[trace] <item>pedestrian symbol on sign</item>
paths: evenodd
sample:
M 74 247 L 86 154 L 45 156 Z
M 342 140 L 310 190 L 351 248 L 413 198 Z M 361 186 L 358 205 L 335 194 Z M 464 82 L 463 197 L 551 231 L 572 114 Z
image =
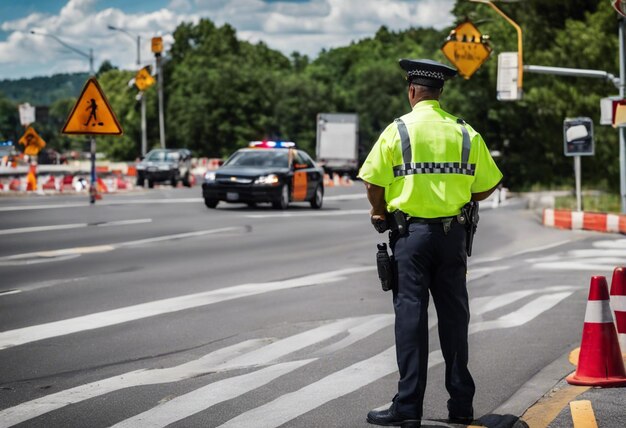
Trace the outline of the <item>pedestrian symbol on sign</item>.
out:
M 93 118 L 94 122 L 91 126 L 96 126 L 96 122 L 98 126 L 104 126 L 103 122 L 97 122 L 97 105 L 96 100 L 92 98 L 89 102 L 89 108 L 88 106 L 86 110 L 91 112 L 90 113 L 86 123 L 85 122 L 85 126 L 88 126 L 92 118 Z

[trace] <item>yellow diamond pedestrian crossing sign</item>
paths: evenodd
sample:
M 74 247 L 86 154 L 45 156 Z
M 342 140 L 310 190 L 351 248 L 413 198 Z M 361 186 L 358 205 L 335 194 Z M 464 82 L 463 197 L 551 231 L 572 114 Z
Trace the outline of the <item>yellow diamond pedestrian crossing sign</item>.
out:
M 144 91 L 150 87 L 155 84 L 156 81 L 149 71 L 149 66 L 143 68 L 138 71 L 135 77 L 135 85 L 140 91 Z
M 24 154 L 31 156 L 36 156 L 39 152 L 42 149 L 46 146 L 46 142 L 43 140 L 32 126 L 29 126 L 26 130 L 24 135 L 19 139 L 19 144 L 25 145 Z
M 62 131 L 63 134 L 101 135 L 121 135 L 123 131 L 103 91 L 94 77 L 90 77 L 86 83 L 79 98 L 71 112 Z

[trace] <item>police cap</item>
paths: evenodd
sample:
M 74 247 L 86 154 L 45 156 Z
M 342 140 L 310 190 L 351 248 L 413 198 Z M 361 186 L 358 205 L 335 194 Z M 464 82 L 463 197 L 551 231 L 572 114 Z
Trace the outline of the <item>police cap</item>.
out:
M 442 88 L 445 81 L 457 75 L 457 71 L 453 68 L 432 60 L 426 59 L 399 59 L 399 65 L 407 72 L 406 80 L 410 83 L 437 88 Z

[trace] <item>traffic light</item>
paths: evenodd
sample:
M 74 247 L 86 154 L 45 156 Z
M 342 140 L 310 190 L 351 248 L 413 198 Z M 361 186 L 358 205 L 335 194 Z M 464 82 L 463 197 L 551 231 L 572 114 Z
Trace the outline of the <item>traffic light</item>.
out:
M 577 118 L 566 118 L 563 125 L 564 145 L 564 152 L 565 156 L 593 156 L 595 147 L 593 131 L 593 122 L 591 118 L 585 117 L 581 117 Z

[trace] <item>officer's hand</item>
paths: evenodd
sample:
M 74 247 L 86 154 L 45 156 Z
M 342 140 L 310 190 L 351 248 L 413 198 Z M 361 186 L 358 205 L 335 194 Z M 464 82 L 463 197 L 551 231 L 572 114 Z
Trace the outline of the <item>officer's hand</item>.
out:
M 382 233 L 388 230 L 389 228 L 388 224 L 384 215 L 372 215 L 371 218 L 371 222 L 377 232 Z

